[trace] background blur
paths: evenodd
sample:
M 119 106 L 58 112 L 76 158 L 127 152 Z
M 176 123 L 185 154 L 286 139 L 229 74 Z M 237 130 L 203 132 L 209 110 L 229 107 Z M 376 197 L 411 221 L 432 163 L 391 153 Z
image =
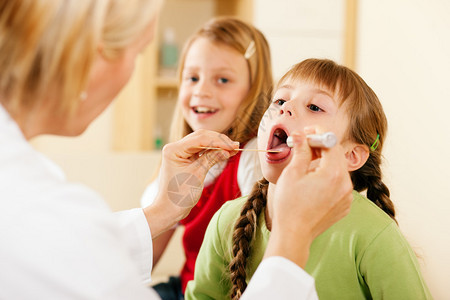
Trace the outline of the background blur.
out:
M 384 178 L 391 191 L 391 198 L 396 206 L 400 227 L 418 255 L 428 284 L 435 299 L 449 299 L 448 282 L 450 275 L 450 119 L 448 115 L 450 108 L 450 0 L 318 0 L 314 1 L 300 0 L 167 0 L 161 18 L 158 38 L 140 59 L 134 77 L 127 88 L 116 101 L 80 138 L 39 137 L 32 142 L 36 147 L 60 164 L 69 179 L 86 183 L 104 196 L 114 211 L 138 206 L 140 196 L 158 164 L 160 155 L 158 148 L 167 138 L 171 115 L 176 98 L 176 82 L 173 65 L 160 63 L 161 47 L 174 46 L 180 51 L 184 40 L 202 24 L 214 15 L 232 14 L 254 23 L 268 38 L 272 52 L 275 81 L 293 64 L 310 57 L 327 57 L 355 69 L 375 91 L 383 104 L 389 123 L 389 131 L 385 152 Z M 183 260 L 178 234 L 153 274 L 156 279 L 178 272 Z

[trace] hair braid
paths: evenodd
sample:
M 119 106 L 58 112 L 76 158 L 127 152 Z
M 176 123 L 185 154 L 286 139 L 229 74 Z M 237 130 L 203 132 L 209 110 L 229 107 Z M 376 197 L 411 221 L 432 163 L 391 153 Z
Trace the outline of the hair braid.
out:
M 232 249 L 233 257 L 229 265 L 232 286 L 231 293 L 231 299 L 239 299 L 246 288 L 246 263 L 250 253 L 250 244 L 253 237 L 259 214 L 263 211 L 266 204 L 268 182 L 266 179 L 262 179 L 255 184 L 251 193 L 248 199 L 241 210 L 240 216 L 236 223 L 232 239 L 233 243 Z
M 354 187 L 355 190 L 360 191 L 367 189 L 367 198 L 373 202 L 392 218 L 396 223 L 394 205 L 390 198 L 390 192 L 387 186 L 382 182 L 381 161 L 380 153 L 374 153 L 372 152 L 364 166 L 356 172 L 352 172 L 351 176 Z

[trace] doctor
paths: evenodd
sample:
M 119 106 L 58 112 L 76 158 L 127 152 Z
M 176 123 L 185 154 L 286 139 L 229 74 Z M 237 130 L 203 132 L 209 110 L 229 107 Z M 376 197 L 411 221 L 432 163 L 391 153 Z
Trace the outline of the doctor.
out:
M 153 206 L 112 214 L 98 194 L 81 185 L 67 182 L 61 169 L 31 147 L 28 140 L 42 134 L 73 136 L 81 134 L 88 126 L 112 101 L 131 76 L 136 57 L 154 37 L 154 30 L 161 3 L 157 0 L 0 0 L 0 299 L 156 299 L 156 294 L 141 282 L 149 280 L 152 260 L 152 239 L 172 226 L 187 215 L 198 199 L 187 190 L 179 190 L 185 196 L 182 205 L 167 193 L 170 180 L 181 174 L 192 174 L 193 184 L 200 188 L 208 168 L 217 162 L 235 154 L 238 146 L 223 135 L 207 131 L 198 131 L 178 142 L 166 146 L 163 151 L 161 192 Z M 251 281 L 244 297 L 251 299 L 295 298 L 316 299 L 313 279 L 300 268 L 306 264 L 311 243 L 315 237 L 348 213 L 351 200 L 351 183 L 339 147 L 322 152 L 321 166 L 313 173 L 298 167 L 311 160 L 311 149 L 302 141 L 302 133 L 297 133 L 293 162 L 285 170 L 277 186 L 277 200 L 272 233 L 265 258 Z M 213 146 L 223 149 L 198 155 L 198 146 Z M 300 199 L 296 192 L 299 188 L 311 192 L 310 199 Z M 317 186 L 318 176 L 327 186 Z

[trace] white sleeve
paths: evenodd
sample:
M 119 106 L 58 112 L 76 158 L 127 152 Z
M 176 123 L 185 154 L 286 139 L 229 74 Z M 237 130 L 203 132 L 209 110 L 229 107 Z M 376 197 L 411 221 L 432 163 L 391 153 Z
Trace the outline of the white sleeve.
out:
M 237 177 L 238 184 L 242 195 L 243 196 L 249 195 L 256 181 L 260 180 L 263 177 L 259 161 L 258 152 L 248 151 L 244 151 L 241 155 L 238 168 Z M 245 146 L 244 149 L 257 149 L 257 139 L 255 138 L 249 141 Z
M 153 257 L 152 239 L 150 229 L 142 208 L 133 209 L 114 213 L 118 217 L 119 225 L 122 232 L 122 237 L 126 242 L 127 247 L 129 250 L 131 257 L 137 266 L 142 280 L 146 284 L 151 283 L 151 276 Z
M 149 226 L 142 221 L 143 213 L 133 210 L 122 213 L 120 227 L 115 217 L 98 195 L 81 186 L 69 185 L 62 183 L 59 187 L 55 185 L 32 187 L 42 193 L 30 193 L 26 191 L 26 200 L 22 200 L 21 195 L 15 191 L 9 196 L 13 201 L 7 214 L 3 213 L 0 219 L 0 233 L 2 244 L 0 255 L 3 259 L 0 275 L 0 299 L 35 299 L 37 294 L 40 299 L 106 299 L 110 300 L 139 299 L 157 299 L 157 294 L 142 283 L 142 266 L 130 249 L 135 249 L 143 256 L 147 255 L 151 259 L 151 240 Z M 128 233 L 134 237 L 127 237 Z
M 158 193 L 159 183 L 159 175 L 155 180 L 148 185 L 143 194 L 140 201 L 141 205 L 141 207 L 146 207 L 152 204 L 154 201 Z
M 283 299 L 316 300 L 318 300 L 313 278 L 297 265 L 286 258 L 280 257 L 270 257 L 263 260 L 257 269 L 252 278 L 241 299 L 243 300 L 256 299 L 260 300 Z

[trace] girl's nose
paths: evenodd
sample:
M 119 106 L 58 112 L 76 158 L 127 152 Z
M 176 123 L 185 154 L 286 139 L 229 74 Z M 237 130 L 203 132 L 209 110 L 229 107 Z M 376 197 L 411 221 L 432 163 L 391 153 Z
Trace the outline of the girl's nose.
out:
M 281 115 L 285 114 L 285 115 L 290 117 L 293 116 L 293 112 L 294 112 L 293 108 L 290 106 L 288 102 L 285 103 L 281 106 L 279 114 Z
M 211 89 L 206 81 L 207 80 L 200 80 L 195 87 L 194 92 L 194 96 L 201 97 L 210 97 L 211 95 Z

